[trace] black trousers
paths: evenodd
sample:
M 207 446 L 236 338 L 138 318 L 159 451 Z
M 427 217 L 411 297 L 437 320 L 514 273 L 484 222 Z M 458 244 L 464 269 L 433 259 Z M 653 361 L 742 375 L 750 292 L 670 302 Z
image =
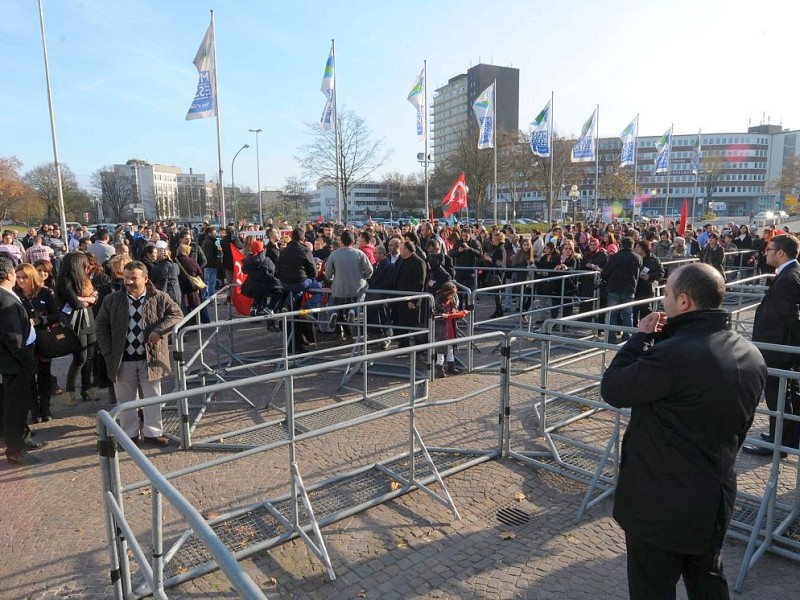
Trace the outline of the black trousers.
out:
M 689 600 L 722 600 L 729 599 L 729 592 L 727 582 L 724 576 L 719 547 L 701 555 L 677 554 L 654 546 L 641 539 L 626 533 L 628 585 L 631 600 L 674 600 L 676 596 L 676 583 L 683 576 Z
M 784 409 L 784 415 L 800 415 L 800 392 L 796 381 L 790 379 L 787 383 L 787 394 Z M 793 448 L 798 448 L 798 441 L 800 441 L 800 423 L 794 421 L 784 420 L 782 432 L 782 445 Z M 768 376 L 766 381 L 765 390 L 765 397 L 767 405 L 770 410 L 777 410 L 779 385 L 779 378 Z M 769 437 L 774 440 L 776 421 L 775 417 L 769 417 Z M 777 368 L 786 368 L 790 369 L 791 367 L 781 366 Z
M 19 452 L 24 446 L 23 437 L 26 431 L 27 417 L 32 401 L 32 385 L 34 373 L 32 356 L 30 366 L 22 368 L 17 374 L 3 374 L 3 434 L 7 449 L 7 453 L 14 454 Z

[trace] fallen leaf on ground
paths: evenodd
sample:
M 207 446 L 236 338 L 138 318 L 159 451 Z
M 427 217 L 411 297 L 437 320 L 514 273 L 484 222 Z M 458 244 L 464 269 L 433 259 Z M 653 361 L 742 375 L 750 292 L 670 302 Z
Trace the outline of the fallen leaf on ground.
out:
M 516 492 L 513 497 L 516 501 L 521 502 L 526 499 L 526 497 L 524 493 L 520 492 Z
M 499 534 L 500 538 L 506 540 L 514 539 L 518 536 L 515 533 L 508 531 L 504 532 L 500 532 Z
M 391 482 L 390 483 L 390 487 L 392 491 L 395 491 L 401 488 L 402 486 L 403 485 L 399 482 L 393 481 Z

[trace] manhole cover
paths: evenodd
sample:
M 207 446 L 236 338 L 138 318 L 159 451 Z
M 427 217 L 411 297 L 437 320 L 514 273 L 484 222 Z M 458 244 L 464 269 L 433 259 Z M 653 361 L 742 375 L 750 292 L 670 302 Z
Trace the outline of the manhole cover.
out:
M 519 526 L 524 525 L 529 522 L 530 516 L 528 513 L 520 509 L 516 508 L 506 507 L 498 510 L 496 514 L 497 520 L 508 526 Z

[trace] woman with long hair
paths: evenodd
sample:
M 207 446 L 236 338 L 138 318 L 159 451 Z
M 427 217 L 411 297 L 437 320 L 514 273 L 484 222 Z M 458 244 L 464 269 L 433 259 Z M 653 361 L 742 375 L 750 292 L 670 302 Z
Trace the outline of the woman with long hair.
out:
M 186 308 L 185 313 L 189 312 L 201 304 L 199 290 L 192 283 L 189 276 L 195 276 L 203 278 L 202 270 L 197 262 L 191 258 L 191 245 L 180 244 L 177 250 L 177 261 L 180 269 L 179 284 L 183 300 L 183 304 Z
M 96 303 L 98 294 L 91 282 L 92 268 L 87 254 L 76 251 L 65 255 L 56 282 L 56 292 L 61 310 L 81 342 L 81 349 L 74 354 L 67 373 L 66 394 L 67 403 L 74 404 L 75 400 L 76 383 L 78 372 L 81 372 L 81 398 L 86 401 L 95 399 L 91 393 L 91 368 L 82 368 L 93 358 L 96 338 L 94 315 L 91 307 Z
M 18 266 L 16 270 L 17 281 L 15 290 L 33 323 L 35 329 L 43 329 L 59 321 L 59 311 L 53 290 L 43 285 L 40 275 L 32 264 L 25 263 Z M 53 417 L 50 408 L 50 402 L 52 387 L 51 360 L 38 357 L 35 372 L 35 392 L 32 399 L 31 414 L 32 418 L 35 423 L 50 421 Z

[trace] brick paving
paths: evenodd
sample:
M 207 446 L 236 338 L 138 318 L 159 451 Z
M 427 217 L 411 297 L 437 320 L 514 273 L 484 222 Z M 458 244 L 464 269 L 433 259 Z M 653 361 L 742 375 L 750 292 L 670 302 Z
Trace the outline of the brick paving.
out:
M 328 582 L 323 568 L 304 544 L 297 539 L 242 561 L 243 566 L 270 598 L 626 598 L 624 537 L 610 515 L 613 500 L 607 500 L 590 510 L 581 523 L 574 520 L 587 486 L 551 472 L 505 459 L 486 462 L 446 478 L 445 482 L 463 519 L 457 522 L 449 510 L 418 490 L 325 527 L 323 532 L 337 578 Z M 0 598 L 105 598 L 110 596 L 108 551 L 104 526 L 93 414 L 105 402 L 66 408 L 60 395 L 53 400 L 59 419 L 37 426 L 37 438 L 51 443 L 38 453 L 47 462 L 25 470 L 0 462 Z M 284 447 L 175 480 L 176 487 L 207 516 L 284 493 L 287 488 L 287 453 Z M 298 443 L 298 460 L 307 485 L 343 471 L 396 455 L 407 446 L 408 416 L 399 415 Z M 429 445 L 489 449 L 497 446 L 498 394 L 495 389 L 473 399 L 418 411 L 417 426 Z M 797 563 L 768 553 L 748 576 L 741 598 L 789 598 L 796 594 Z M 213 435 L 282 417 L 280 411 L 252 409 L 242 404 L 213 404 L 196 431 L 197 436 Z M 357 396 L 336 390 L 341 375 L 322 371 L 295 383 L 300 410 L 320 407 Z M 542 448 L 532 407 L 535 395 L 515 388 L 512 394 L 512 449 Z M 237 596 L 222 573 L 215 572 L 168 590 L 170 598 L 221 598 Z M 496 373 L 449 378 L 431 384 L 430 399 L 453 398 L 498 381 Z M 144 452 L 165 472 L 229 453 L 149 449 Z M 148 494 L 142 489 L 125 496 L 125 509 L 138 538 L 147 549 L 150 517 Z M 602 440 L 611 428 L 608 412 L 566 427 L 564 433 L 584 440 Z M 758 493 L 769 471 L 765 461 L 740 456 L 740 488 Z M 744 550 L 744 544 L 731 540 L 725 544 L 724 557 L 729 583 L 733 585 Z M 508 526 L 497 520 L 497 511 L 512 506 L 531 517 L 524 525 Z M 169 506 L 165 506 L 165 535 L 167 545 L 184 529 Z M 783 498 L 791 494 L 796 460 L 790 457 L 781 481 Z M 140 478 L 131 460 L 122 454 L 120 471 L 126 484 Z M 514 375 L 515 382 L 538 383 L 538 372 Z M 62 383 L 68 361 L 60 358 L 55 369 Z M 552 383 L 567 389 L 578 380 L 566 376 Z M 476 360 L 497 360 L 488 344 Z M 372 377 L 371 388 L 389 384 L 390 379 Z M 254 397 L 263 398 L 269 388 L 246 390 Z

